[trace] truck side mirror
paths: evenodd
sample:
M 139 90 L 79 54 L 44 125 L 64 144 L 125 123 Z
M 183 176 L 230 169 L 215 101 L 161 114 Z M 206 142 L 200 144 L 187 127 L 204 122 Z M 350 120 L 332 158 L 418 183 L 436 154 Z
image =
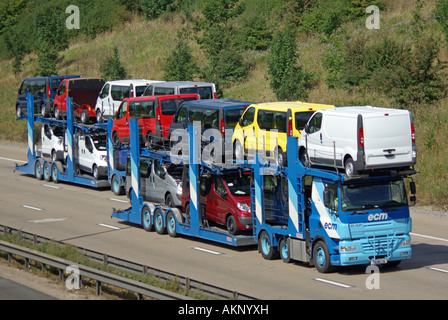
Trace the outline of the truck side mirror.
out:
M 323 196 L 324 200 L 324 206 L 327 208 L 331 208 L 331 201 L 330 190 L 324 190 Z
M 410 184 L 410 188 L 411 194 L 415 195 L 416 193 L 416 186 L 414 181 L 411 181 Z

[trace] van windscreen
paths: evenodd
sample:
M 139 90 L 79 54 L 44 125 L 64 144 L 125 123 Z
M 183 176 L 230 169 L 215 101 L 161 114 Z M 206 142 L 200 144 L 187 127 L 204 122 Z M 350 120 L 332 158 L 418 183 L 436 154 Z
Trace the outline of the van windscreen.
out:
M 251 175 L 245 174 L 241 175 L 241 177 L 238 173 L 233 175 L 227 175 L 223 176 L 223 179 L 227 185 L 228 188 L 232 195 L 237 196 L 250 196 L 251 184 Z
M 246 109 L 241 108 L 239 109 L 229 109 L 224 111 L 225 113 L 225 128 L 235 128 L 235 127 L 245 110 Z
M 213 99 L 213 96 L 212 87 L 207 86 L 209 87 L 197 87 L 181 88 L 179 91 L 180 94 L 198 94 L 201 100 L 206 99 Z

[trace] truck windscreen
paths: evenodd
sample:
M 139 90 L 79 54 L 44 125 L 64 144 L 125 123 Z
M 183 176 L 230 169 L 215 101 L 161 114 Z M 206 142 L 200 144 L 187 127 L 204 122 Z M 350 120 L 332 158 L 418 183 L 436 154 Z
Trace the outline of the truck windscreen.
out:
M 385 181 L 373 183 L 351 183 L 342 185 L 341 195 L 342 211 L 348 211 L 391 207 L 406 206 L 407 204 L 407 196 L 403 180 L 395 180 L 391 181 Z

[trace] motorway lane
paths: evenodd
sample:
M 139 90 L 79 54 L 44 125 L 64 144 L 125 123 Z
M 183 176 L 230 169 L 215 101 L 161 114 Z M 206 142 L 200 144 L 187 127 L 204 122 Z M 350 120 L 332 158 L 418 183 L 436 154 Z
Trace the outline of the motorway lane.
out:
M 47 183 L 19 173 L 13 173 L 14 163 L 8 159 L 26 160 L 26 149 L 13 146 L 0 145 L 0 223 L 44 236 L 140 263 L 264 299 L 448 299 L 448 274 L 433 267 L 448 271 L 448 242 L 444 240 L 448 218 L 417 213 L 413 213 L 413 259 L 404 262 L 396 269 L 380 270 L 380 289 L 367 290 L 365 267 L 345 268 L 331 274 L 319 274 L 315 269 L 298 263 L 284 264 L 281 260 L 269 261 L 263 259 L 256 249 L 238 249 L 183 237 L 174 239 L 154 232 L 148 233 L 140 228 L 111 218 L 112 207 L 123 209 L 130 205 L 111 200 L 111 198 L 126 201 L 126 197 L 117 197 L 109 190 L 97 190 L 63 183 L 59 184 Z M 99 224 L 104 224 L 120 228 L 116 230 Z M 201 251 L 196 248 L 212 250 L 212 252 Z M 337 283 L 328 284 L 327 279 Z

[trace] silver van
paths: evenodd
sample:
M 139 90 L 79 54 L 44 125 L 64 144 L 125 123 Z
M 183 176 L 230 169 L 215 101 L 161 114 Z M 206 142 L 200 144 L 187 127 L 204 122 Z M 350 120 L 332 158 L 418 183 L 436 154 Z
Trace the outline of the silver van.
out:
M 183 166 L 169 163 L 163 163 L 161 160 L 142 157 L 140 160 L 140 169 L 141 189 L 140 191 L 145 201 L 154 202 L 164 204 L 168 207 L 181 207 L 182 187 L 182 178 Z M 132 187 L 131 178 L 131 162 L 128 156 L 126 166 L 126 193 L 129 199 L 130 197 Z
M 168 81 L 166 82 L 150 84 L 146 89 L 143 95 L 146 96 L 150 96 L 182 94 L 198 94 L 200 99 L 217 99 L 216 91 L 216 87 L 214 83 L 203 82 L 183 81 Z

